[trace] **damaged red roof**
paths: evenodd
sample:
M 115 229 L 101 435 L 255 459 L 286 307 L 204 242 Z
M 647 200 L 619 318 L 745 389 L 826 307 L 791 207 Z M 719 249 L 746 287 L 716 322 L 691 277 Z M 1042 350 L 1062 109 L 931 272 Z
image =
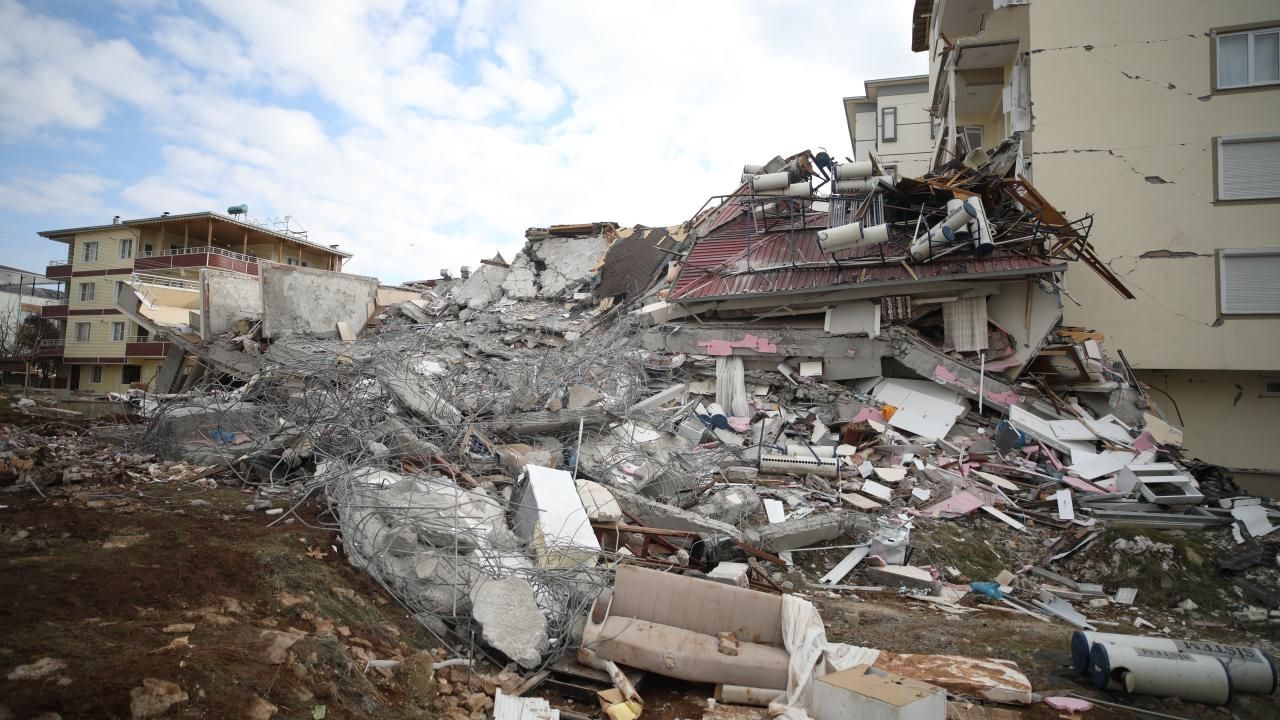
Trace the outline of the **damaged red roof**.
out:
M 899 262 L 853 266 L 849 261 L 879 256 L 880 248 L 874 247 L 843 251 L 829 256 L 818 248 L 816 233 L 825 226 L 825 217 L 805 230 L 775 232 L 763 235 L 749 233 L 753 219 L 745 213 L 723 224 L 695 243 L 675 283 L 669 300 L 676 301 L 819 290 L 841 285 L 882 285 L 964 277 L 1022 276 L 1064 270 L 1065 263 L 1001 249 L 984 258 L 960 255 L 953 259 L 946 257 L 931 262 L 905 265 Z

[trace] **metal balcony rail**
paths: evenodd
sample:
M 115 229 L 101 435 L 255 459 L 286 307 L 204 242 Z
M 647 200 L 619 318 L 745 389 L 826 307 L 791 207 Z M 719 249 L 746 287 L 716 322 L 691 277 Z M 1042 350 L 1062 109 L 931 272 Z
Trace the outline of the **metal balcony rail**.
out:
M 141 284 L 195 291 L 199 289 L 200 286 L 198 282 L 183 279 L 145 273 L 134 273 L 134 285 Z
M 63 346 L 66 342 L 66 338 L 54 338 L 52 339 L 43 339 L 38 341 L 38 347 L 58 347 Z
M 223 248 L 212 246 L 199 246 L 201 247 L 179 248 L 136 253 L 135 258 L 144 258 L 202 254 L 214 254 L 245 262 L 257 263 L 260 259 L 255 256 L 239 253 Z

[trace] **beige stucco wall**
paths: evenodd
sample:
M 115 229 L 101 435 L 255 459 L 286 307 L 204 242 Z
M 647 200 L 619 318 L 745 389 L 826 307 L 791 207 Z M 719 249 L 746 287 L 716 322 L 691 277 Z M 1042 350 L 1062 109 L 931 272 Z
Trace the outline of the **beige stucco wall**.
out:
M 930 138 L 930 116 L 928 111 L 931 101 L 924 79 L 917 83 L 899 86 L 891 85 L 876 88 L 876 100 L 859 102 L 855 118 L 854 136 L 857 140 L 856 160 L 863 161 L 868 159 L 868 151 L 874 149 L 881 162 L 887 165 L 896 165 L 899 176 L 917 177 L 924 174 L 928 168 L 933 142 Z M 880 124 L 881 112 L 886 107 L 896 107 L 897 119 L 897 141 L 883 142 Z M 868 111 L 874 101 L 875 111 Z
M 1280 472 L 1280 443 L 1276 442 L 1277 429 L 1280 425 L 1280 397 L 1262 397 L 1264 376 L 1260 373 L 1227 371 L 1138 371 L 1139 380 L 1163 392 L 1151 392 L 1152 399 L 1163 408 L 1169 420 L 1177 424 L 1180 411 L 1184 427 L 1184 445 L 1192 456 L 1227 467 Z M 1176 403 L 1170 402 L 1163 393 L 1170 395 Z M 1273 382 L 1280 376 L 1270 376 Z
M 1214 204 L 1213 137 L 1280 130 L 1280 88 L 1231 94 L 1212 94 L 1209 29 L 1272 20 L 1280 24 L 1280 4 L 1270 0 L 1205 3 L 1188 0 L 1038 0 L 1030 5 L 1033 54 L 1031 76 L 1035 121 L 1034 178 L 1039 190 L 1072 218 L 1091 211 L 1095 216 L 1092 240 L 1099 254 L 1139 297 L 1125 302 L 1083 266 L 1069 272 L 1065 286 L 1084 307 L 1067 306 L 1067 322 L 1103 329 L 1112 348 L 1122 348 L 1138 368 L 1268 370 L 1280 368 L 1280 317 L 1219 319 L 1217 307 L 1216 249 L 1279 246 L 1280 203 Z M 1142 257 L 1153 250 L 1191 254 L 1178 259 Z

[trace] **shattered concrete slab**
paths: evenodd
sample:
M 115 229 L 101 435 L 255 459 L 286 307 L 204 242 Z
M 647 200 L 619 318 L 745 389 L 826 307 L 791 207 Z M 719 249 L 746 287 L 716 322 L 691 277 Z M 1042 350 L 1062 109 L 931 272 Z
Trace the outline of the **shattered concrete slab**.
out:
M 480 624 L 484 641 L 526 669 L 537 669 L 550 646 L 546 623 L 529 582 L 517 577 L 506 577 L 498 579 L 485 578 L 478 581 L 471 588 L 472 617 Z

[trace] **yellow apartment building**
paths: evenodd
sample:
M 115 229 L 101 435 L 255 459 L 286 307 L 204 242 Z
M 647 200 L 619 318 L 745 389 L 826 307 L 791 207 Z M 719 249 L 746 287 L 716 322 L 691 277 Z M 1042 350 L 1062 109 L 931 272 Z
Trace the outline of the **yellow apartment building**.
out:
M 262 226 L 209 211 L 131 220 L 114 219 L 112 224 L 44 231 L 38 235 L 67 245 L 66 259 L 51 262 L 45 274 L 63 285 L 67 301 L 42 307 L 41 316 L 65 323 L 62 338 L 43 340 L 42 357 L 60 357 L 68 389 L 92 392 L 124 391 L 132 387 L 145 387 L 153 380 L 171 345 L 124 314 L 116 304 L 122 293 L 136 293 L 169 310 L 168 323 L 198 325 L 200 320 L 199 283 L 201 270 L 211 269 L 256 276 L 261 263 L 271 262 L 339 272 L 350 254 L 308 241 L 304 233 Z
M 1280 4 L 1272 0 L 1125 0 L 915 0 L 912 31 L 912 50 L 929 53 L 929 107 L 935 121 L 930 168 L 980 147 L 991 149 L 1008 137 L 1018 140 L 1015 169 L 1070 218 L 1093 214 L 1092 241 L 1102 262 L 1131 290 L 1136 299 L 1126 300 L 1095 274 L 1084 270 L 1068 273 L 1064 281 L 1064 322 L 1103 330 L 1112 356 L 1121 349 L 1167 417 L 1184 428 L 1189 454 L 1235 470 L 1242 477 L 1280 477 L 1280 445 L 1274 441 L 1280 421 L 1280 191 Z

